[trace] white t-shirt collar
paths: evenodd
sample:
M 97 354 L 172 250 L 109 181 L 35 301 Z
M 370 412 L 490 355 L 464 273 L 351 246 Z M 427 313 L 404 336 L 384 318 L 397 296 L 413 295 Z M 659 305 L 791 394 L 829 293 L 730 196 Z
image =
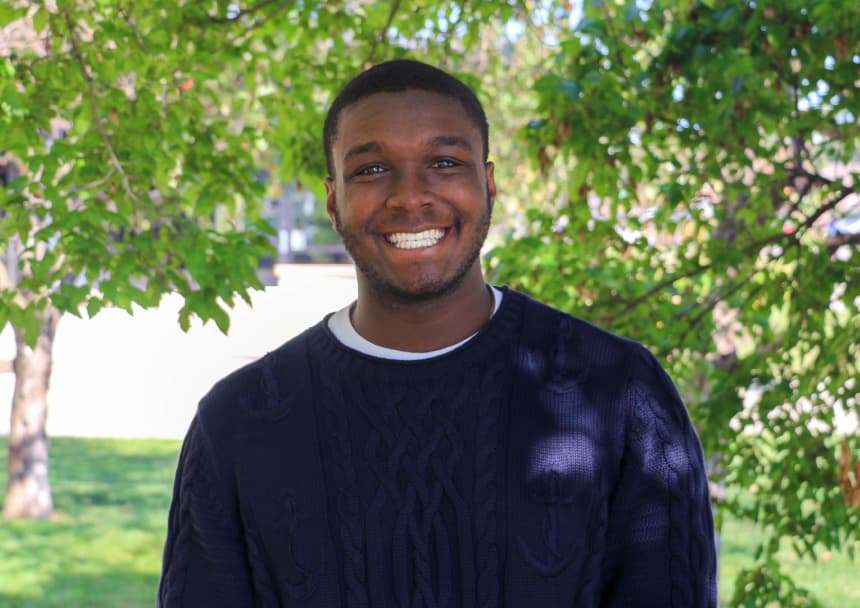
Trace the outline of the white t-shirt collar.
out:
M 333 313 L 328 320 L 328 327 L 333 334 L 341 343 L 350 348 L 364 354 L 380 358 L 405 361 L 426 359 L 442 355 L 459 347 L 473 338 L 474 334 L 457 343 L 435 350 L 427 352 L 416 352 L 404 351 L 383 347 L 368 341 L 355 330 L 350 319 L 351 304 Z M 499 309 L 503 296 L 502 291 L 491 285 L 495 301 L 493 315 Z

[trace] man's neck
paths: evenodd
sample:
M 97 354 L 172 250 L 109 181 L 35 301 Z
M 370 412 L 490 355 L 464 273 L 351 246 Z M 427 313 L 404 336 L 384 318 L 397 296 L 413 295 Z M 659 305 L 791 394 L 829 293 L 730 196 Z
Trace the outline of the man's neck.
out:
M 494 296 L 485 283 L 478 264 L 466 276 L 461 284 L 449 294 L 428 300 L 402 301 L 380 294 L 359 277 L 358 296 L 351 318 L 355 330 L 365 339 L 380 346 L 410 352 L 426 352 L 436 350 L 456 343 L 479 331 L 488 322 L 494 308 Z

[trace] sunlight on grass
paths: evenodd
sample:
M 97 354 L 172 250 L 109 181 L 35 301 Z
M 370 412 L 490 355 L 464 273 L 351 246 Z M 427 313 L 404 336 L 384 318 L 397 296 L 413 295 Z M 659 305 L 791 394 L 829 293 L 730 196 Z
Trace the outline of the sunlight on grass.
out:
M 0 521 L 0 605 L 4 608 L 149 608 L 154 605 L 173 476 L 180 442 L 160 440 L 122 440 L 54 438 L 51 442 L 52 479 L 56 512 L 52 522 Z M 827 608 L 847 608 L 860 606 L 860 587 L 857 564 L 852 564 L 845 555 L 821 554 L 818 564 L 800 560 L 787 547 L 779 553 L 785 570 L 800 585 L 813 591 Z M 763 533 L 752 523 L 729 519 L 724 523 L 719 597 L 725 606 L 733 593 L 733 580 L 740 570 L 753 564 L 753 552 Z M 5 486 L 6 462 L 6 439 L 0 437 L 0 488 Z
M 783 569 L 795 582 L 798 586 L 811 590 L 826 608 L 854 608 L 860 605 L 860 580 L 858 580 L 858 563 L 852 563 L 846 555 L 821 552 L 817 562 L 798 558 L 785 542 L 778 554 Z M 727 518 L 723 527 L 723 538 L 721 552 L 719 595 L 722 604 L 727 605 L 733 593 L 734 579 L 741 569 L 753 566 L 753 553 L 760 542 L 765 538 L 763 532 L 754 523 Z
M 90 440 L 54 438 L 50 447 L 55 514 L 50 522 L 13 521 L 0 523 L 0 606 L 11 608 L 84 607 L 90 608 L 149 607 L 154 605 L 173 474 L 180 444 L 176 441 L 120 440 Z M 5 488 L 6 442 L 3 438 L 0 442 L 0 481 Z

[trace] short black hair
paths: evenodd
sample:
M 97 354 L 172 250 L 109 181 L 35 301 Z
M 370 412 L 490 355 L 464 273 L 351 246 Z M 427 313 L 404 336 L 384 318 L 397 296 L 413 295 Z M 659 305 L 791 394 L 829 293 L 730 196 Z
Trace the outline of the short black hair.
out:
M 327 113 L 324 125 L 323 138 L 327 169 L 330 177 L 333 176 L 332 152 L 340 115 L 345 108 L 365 98 L 378 93 L 395 93 L 417 90 L 432 92 L 458 100 L 479 129 L 482 137 L 484 162 L 488 160 L 489 128 L 483 107 L 474 92 L 464 83 L 452 75 L 438 68 L 415 60 L 399 59 L 378 64 L 361 73 L 348 83 L 335 98 Z

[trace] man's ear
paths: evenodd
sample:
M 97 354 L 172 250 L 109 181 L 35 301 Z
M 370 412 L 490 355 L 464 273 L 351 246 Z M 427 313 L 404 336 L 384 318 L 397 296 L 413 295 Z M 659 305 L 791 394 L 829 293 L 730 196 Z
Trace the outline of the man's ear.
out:
M 335 207 L 336 203 L 335 188 L 335 183 L 333 178 L 327 177 L 324 182 L 326 193 L 326 211 L 330 219 L 332 226 L 336 231 L 336 212 Z
M 496 187 L 494 179 L 494 162 L 488 161 L 485 165 L 485 169 L 487 184 L 488 202 L 490 209 L 492 209 L 496 198 Z

